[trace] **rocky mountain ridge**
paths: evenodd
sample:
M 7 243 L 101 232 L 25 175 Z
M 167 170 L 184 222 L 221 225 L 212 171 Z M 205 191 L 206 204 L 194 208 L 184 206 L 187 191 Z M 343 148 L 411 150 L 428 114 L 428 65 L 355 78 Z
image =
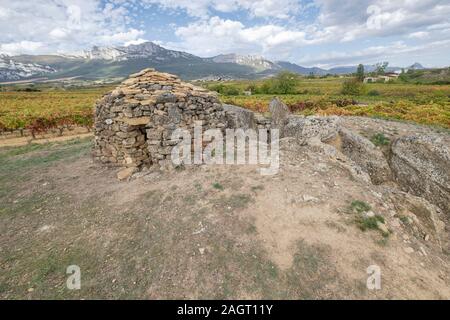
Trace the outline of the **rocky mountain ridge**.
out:
M 15 61 L 10 57 L 5 55 L 0 55 L 0 81 L 13 81 L 36 76 L 40 76 L 50 74 L 56 72 L 56 70 L 49 66 L 42 65 L 34 63 L 23 63 Z
M 175 73 L 186 79 L 253 79 L 269 77 L 281 71 L 286 70 L 304 75 L 348 74 L 356 72 L 357 66 L 338 67 L 329 69 L 324 69 L 316 67 L 304 67 L 287 61 L 271 61 L 261 56 L 252 55 L 224 54 L 209 58 L 203 58 L 185 52 L 167 49 L 152 42 L 146 42 L 141 44 L 113 47 L 103 47 L 95 46 L 91 49 L 75 55 L 28 55 L 14 56 L 0 55 L 0 81 L 13 81 L 36 78 L 44 76 L 53 79 L 72 77 L 86 79 L 125 78 L 128 74 L 137 72 L 147 67 L 153 67 L 165 72 Z M 410 69 L 423 69 L 422 65 L 415 63 Z M 365 69 L 369 72 L 376 70 L 374 66 L 366 65 Z M 397 71 L 402 68 L 390 67 L 387 71 Z

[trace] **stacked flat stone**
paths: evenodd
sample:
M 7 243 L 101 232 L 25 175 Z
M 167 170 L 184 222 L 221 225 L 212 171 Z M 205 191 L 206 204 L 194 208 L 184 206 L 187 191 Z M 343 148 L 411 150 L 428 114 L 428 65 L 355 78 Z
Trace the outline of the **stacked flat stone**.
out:
M 172 166 L 171 153 L 173 148 L 179 141 L 172 141 L 171 137 L 174 130 L 179 128 L 189 130 L 193 138 L 194 121 L 202 121 L 203 129 L 223 129 L 227 126 L 225 114 L 216 94 L 182 81 L 174 75 L 158 72 L 153 69 L 146 69 L 136 74 L 132 75 L 117 88 L 97 102 L 96 106 L 94 158 L 107 165 L 122 167 L 136 167 L 156 165 L 163 167 Z

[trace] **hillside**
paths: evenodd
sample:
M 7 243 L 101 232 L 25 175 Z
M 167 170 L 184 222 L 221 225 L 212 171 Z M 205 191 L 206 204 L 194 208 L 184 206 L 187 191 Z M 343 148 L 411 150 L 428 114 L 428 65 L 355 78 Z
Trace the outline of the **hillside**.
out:
M 429 70 L 421 69 L 411 69 L 405 73 L 400 76 L 400 80 L 407 83 L 426 84 L 450 84 L 450 68 L 446 68 L 442 69 L 427 69 Z
M 5 55 L 0 56 L 0 82 L 14 81 L 40 78 L 51 79 L 74 78 L 93 80 L 100 79 L 123 78 L 130 74 L 149 67 L 155 68 L 162 71 L 176 74 L 187 80 L 202 79 L 214 80 L 219 79 L 254 79 L 270 77 L 284 70 L 304 75 L 348 74 L 356 72 L 357 66 L 348 66 L 325 69 L 314 67 L 303 67 L 294 63 L 283 61 L 272 62 L 260 56 L 229 54 L 224 54 L 209 58 L 203 58 L 184 52 L 166 49 L 151 42 L 147 42 L 137 45 L 114 47 L 100 47 L 96 46 L 77 55 L 68 56 L 58 55 L 23 55 L 10 57 Z M 368 72 L 375 70 L 374 66 L 367 65 L 364 69 Z M 397 71 L 401 68 L 391 67 L 387 71 Z M 416 69 L 421 69 L 421 64 L 416 64 Z

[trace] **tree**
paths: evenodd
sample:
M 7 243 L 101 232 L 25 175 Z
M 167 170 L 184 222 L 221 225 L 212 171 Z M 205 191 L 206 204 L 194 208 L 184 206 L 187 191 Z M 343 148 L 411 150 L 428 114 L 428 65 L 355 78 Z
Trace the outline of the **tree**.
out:
M 341 93 L 345 95 L 349 95 L 356 96 L 363 95 L 366 91 L 366 86 L 362 83 L 356 78 L 351 78 L 353 79 L 347 79 L 347 80 L 343 82 L 342 87 Z
M 384 75 L 389 64 L 389 62 L 380 62 L 382 63 L 378 63 L 375 65 L 376 69 L 376 74 L 380 75 Z
M 275 77 L 275 84 L 277 93 L 282 94 L 296 93 L 296 88 L 298 84 L 299 80 L 298 74 L 285 71 L 280 73 Z
M 364 66 L 361 64 L 359 64 L 357 69 L 356 76 L 359 81 L 362 82 L 364 81 L 365 73 Z

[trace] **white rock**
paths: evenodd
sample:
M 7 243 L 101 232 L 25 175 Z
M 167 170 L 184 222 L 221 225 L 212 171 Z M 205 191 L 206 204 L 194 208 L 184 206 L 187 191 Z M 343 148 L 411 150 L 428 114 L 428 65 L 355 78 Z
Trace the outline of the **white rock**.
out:
M 369 211 L 365 213 L 365 216 L 369 218 L 372 217 L 376 216 L 374 215 L 376 214 L 372 211 Z
M 117 175 L 118 180 L 125 180 L 132 176 L 136 171 L 136 168 L 134 167 L 129 167 L 131 168 L 126 168 L 118 172 Z
M 318 198 L 308 195 L 303 195 L 303 198 L 304 202 L 318 202 L 319 200 Z
M 428 255 L 424 248 L 423 248 L 421 245 L 420 250 L 423 254 L 425 256 L 427 256 Z
M 382 232 L 387 234 L 388 232 L 389 234 L 389 230 L 386 225 L 387 224 L 382 223 L 379 221 L 377 223 L 378 229 L 382 231 Z
M 404 251 L 409 254 L 410 254 L 414 253 L 414 249 L 411 247 L 408 247 L 404 248 Z

